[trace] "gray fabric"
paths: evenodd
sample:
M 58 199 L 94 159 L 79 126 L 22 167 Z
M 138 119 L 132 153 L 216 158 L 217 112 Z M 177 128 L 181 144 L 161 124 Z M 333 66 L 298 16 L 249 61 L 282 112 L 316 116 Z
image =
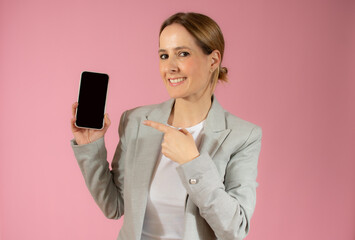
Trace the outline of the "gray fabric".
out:
M 218 102 L 214 99 L 204 127 L 199 157 L 178 167 L 177 170 L 182 182 L 188 193 L 185 209 L 185 240 L 234 239 L 243 239 L 247 234 L 250 228 L 250 220 L 255 207 L 257 181 L 256 183 L 258 157 L 260 152 L 262 131 L 260 127 L 234 116 L 223 109 Z M 160 104 L 141 107 L 127 111 L 122 115 L 119 130 L 120 140 L 112 164 L 112 171 L 109 170 L 109 165 L 106 158 L 106 150 L 103 138 L 89 144 L 78 146 L 72 139 L 72 147 L 88 188 L 96 202 L 106 217 L 116 219 L 124 215 L 124 222 L 117 239 L 122 240 L 129 240 L 140 239 L 141 235 L 149 188 L 156 161 L 160 153 L 163 134 L 153 128 L 143 125 L 143 121 L 148 119 L 166 124 L 175 100 L 170 100 Z

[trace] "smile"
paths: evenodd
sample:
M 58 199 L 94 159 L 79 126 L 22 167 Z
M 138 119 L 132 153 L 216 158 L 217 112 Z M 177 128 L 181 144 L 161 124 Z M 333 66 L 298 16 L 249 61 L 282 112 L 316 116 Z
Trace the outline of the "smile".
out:
M 169 83 L 170 82 L 175 84 L 183 81 L 187 78 L 182 78 L 184 77 L 181 78 L 169 79 Z

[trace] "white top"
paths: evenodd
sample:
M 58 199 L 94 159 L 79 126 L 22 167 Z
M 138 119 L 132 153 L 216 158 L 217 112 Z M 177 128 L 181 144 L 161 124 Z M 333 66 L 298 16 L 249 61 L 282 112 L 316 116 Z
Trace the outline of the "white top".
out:
M 157 164 L 154 176 L 149 190 L 146 212 L 145 214 L 141 240 L 176 240 L 183 239 L 184 227 L 184 212 L 186 197 L 186 191 L 182 183 L 176 170 L 179 164 L 160 154 L 159 161 Z M 190 128 L 186 128 L 192 135 L 198 148 L 201 141 L 201 134 L 204 124 L 204 120 L 198 124 Z

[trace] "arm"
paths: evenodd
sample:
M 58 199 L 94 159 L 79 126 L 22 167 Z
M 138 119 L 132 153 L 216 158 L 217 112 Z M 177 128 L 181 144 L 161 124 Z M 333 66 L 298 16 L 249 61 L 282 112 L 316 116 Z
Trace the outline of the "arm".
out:
M 223 239 L 227 240 L 232 239 L 243 239 L 249 231 L 250 221 L 252 215 L 255 207 L 256 195 L 256 189 L 257 163 L 261 145 L 261 129 L 258 127 L 252 130 L 244 145 L 235 152 L 231 154 L 231 157 L 227 165 L 223 182 L 214 162 L 207 153 L 203 153 L 194 160 L 181 165 L 177 169 L 178 172 L 191 200 L 196 204 L 199 209 L 201 215 L 207 222 L 213 230 L 218 239 Z M 194 179 L 198 180 L 190 183 L 189 179 Z
M 124 127 L 124 118 L 125 114 L 123 114 L 121 118 L 119 130 L 120 139 L 113 161 L 113 169 L 111 172 L 107 160 L 107 153 L 103 137 L 91 143 L 80 145 L 76 144 L 75 140 L 72 140 L 72 147 L 87 186 L 95 201 L 107 218 L 112 218 L 116 219 L 121 217 L 124 212 L 123 189 L 123 177 L 124 165 L 123 165 L 125 153 L 124 148 L 124 135 L 123 131 Z

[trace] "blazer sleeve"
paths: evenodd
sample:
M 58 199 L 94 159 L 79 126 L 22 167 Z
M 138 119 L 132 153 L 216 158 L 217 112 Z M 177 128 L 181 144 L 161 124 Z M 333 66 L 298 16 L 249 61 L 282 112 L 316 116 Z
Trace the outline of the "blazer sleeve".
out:
M 124 130 L 124 120 L 125 112 L 121 118 L 119 130 L 120 139 L 112 163 L 118 165 L 117 167 L 113 167 L 114 171 L 110 171 L 109 164 L 107 161 L 107 153 L 103 137 L 91 143 L 83 145 L 77 145 L 75 140 L 71 140 L 71 143 L 74 153 L 88 189 L 98 206 L 107 218 L 116 219 L 120 218 L 124 213 L 123 186 L 124 182 L 124 169 L 125 143 L 123 128 Z
M 219 173 L 214 162 L 207 153 L 203 153 L 197 158 L 187 163 L 180 165 L 177 170 L 189 196 L 199 209 L 201 215 L 207 222 L 213 230 L 218 239 L 231 240 L 240 240 L 247 236 L 250 225 L 250 220 L 254 211 L 256 199 L 256 190 L 257 184 L 256 180 L 257 174 L 257 165 L 261 144 L 261 140 L 262 132 L 260 127 L 256 126 L 251 132 L 247 140 L 236 152 L 232 153 L 226 168 L 224 178 Z

